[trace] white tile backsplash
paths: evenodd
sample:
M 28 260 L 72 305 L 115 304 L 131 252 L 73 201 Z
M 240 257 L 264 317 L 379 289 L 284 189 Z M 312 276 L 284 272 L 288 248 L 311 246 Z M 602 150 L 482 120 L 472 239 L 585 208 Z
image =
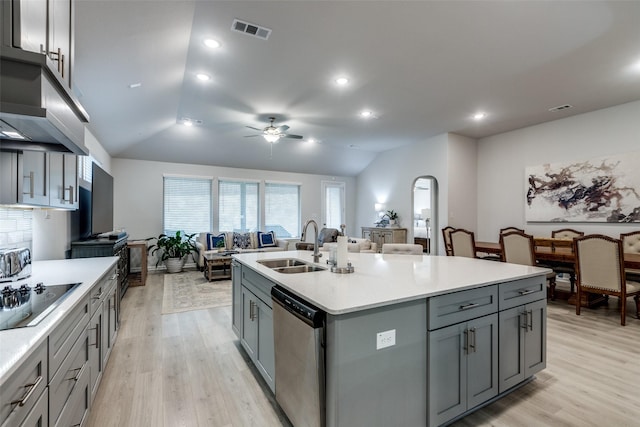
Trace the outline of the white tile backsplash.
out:
M 0 206 L 0 248 L 26 247 L 32 250 L 32 225 L 33 211 L 29 209 L 19 209 Z

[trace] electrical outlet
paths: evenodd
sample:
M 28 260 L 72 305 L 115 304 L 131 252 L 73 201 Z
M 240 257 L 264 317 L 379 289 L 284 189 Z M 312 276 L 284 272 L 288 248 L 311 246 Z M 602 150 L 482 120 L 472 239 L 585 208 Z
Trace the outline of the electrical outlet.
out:
M 376 350 L 377 350 L 389 347 L 394 346 L 396 342 L 396 330 L 395 329 L 391 330 L 377 333 L 376 340 Z

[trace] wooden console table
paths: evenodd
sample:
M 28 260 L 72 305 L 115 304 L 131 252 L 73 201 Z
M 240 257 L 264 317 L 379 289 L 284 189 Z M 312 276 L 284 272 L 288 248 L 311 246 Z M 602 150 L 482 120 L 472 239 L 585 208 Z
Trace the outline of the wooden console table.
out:
M 365 238 L 377 244 L 377 251 L 381 252 L 383 243 L 407 243 L 407 229 L 398 227 L 361 227 L 362 231 L 362 238 Z
M 131 261 L 131 250 L 140 250 L 140 272 L 131 273 L 130 263 L 128 270 L 129 286 L 145 286 L 146 282 L 147 274 L 147 241 L 127 241 L 127 246 L 129 253 L 129 264 Z
M 204 276 L 209 281 L 227 279 L 231 279 L 231 264 L 232 258 L 230 254 L 206 253 L 203 256 L 205 265 L 204 266 Z

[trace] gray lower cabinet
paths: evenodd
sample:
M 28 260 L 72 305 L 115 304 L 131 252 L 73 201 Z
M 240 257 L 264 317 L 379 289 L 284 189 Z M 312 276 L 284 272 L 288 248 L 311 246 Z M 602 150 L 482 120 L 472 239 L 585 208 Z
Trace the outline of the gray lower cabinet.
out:
M 234 309 L 233 318 L 234 325 L 238 330 L 233 329 L 239 337 L 242 345 L 271 390 L 275 391 L 275 364 L 273 330 L 273 317 L 270 293 L 273 284 L 270 280 L 246 267 L 236 266 L 236 270 L 232 269 L 233 285 L 233 301 L 232 305 Z
M 520 383 L 546 367 L 546 316 L 547 308 L 545 299 L 499 312 L 500 343 L 499 350 L 500 363 L 499 380 L 499 389 L 501 393 Z
M 93 315 L 88 326 L 88 334 L 89 340 L 88 344 L 89 360 L 89 370 L 91 394 L 91 402 L 94 399 L 97 392 L 103 369 L 102 365 L 101 350 L 102 339 L 101 338 L 101 331 L 103 323 L 103 313 L 102 306 L 100 306 Z
M 440 425 L 473 408 L 498 394 L 498 314 L 493 314 L 440 329 L 428 333 L 428 342 L 429 414 L 431 427 Z
M 232 279 L 232 290 L 233 294 L 232 298 L 233 302 L 232 307 L 232 328 L 235 334 L 240 337 L 242 328 L 243 310 L 242 297 L 241 293 L 242 267 L 239 261 L 233 260 L 231 265 Z

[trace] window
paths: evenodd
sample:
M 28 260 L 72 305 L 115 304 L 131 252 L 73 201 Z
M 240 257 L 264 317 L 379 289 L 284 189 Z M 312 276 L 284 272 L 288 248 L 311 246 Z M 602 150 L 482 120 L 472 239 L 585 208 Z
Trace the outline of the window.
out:
M 300 185 L 296 184 L 268 183 L 265 184 L 265 231 L 274 231 L 277 237 L 282 238 L 298 236 L 300 229 Z
M 245 232 L 258 230 L 259 207 L 258 198 L 258 182 L 229 181 L 219 180 L 219 224 L 218 229 L 222 231 L 228 231 Z
M 90 155 L 87 156 L 78 156 L 78 177 L 88 183 L 92 183 L 92 165 L 96 160 Z
M 176 231 L 182 231 L 187 234 L 197 233 L 211 229 L 212 220 L 212 178 L 178 177 L 164 176 L 164 189 L 163 232 L 168 235 L 174 235 Z
M 327 228 L 334 228 L 340 230 L 340 226 L 345 223 L 345 211 L 344 207 L 345 201 L 345 184 L 342 182 L 336 182 L 322 181 L 323 195 L 323 222 Z

